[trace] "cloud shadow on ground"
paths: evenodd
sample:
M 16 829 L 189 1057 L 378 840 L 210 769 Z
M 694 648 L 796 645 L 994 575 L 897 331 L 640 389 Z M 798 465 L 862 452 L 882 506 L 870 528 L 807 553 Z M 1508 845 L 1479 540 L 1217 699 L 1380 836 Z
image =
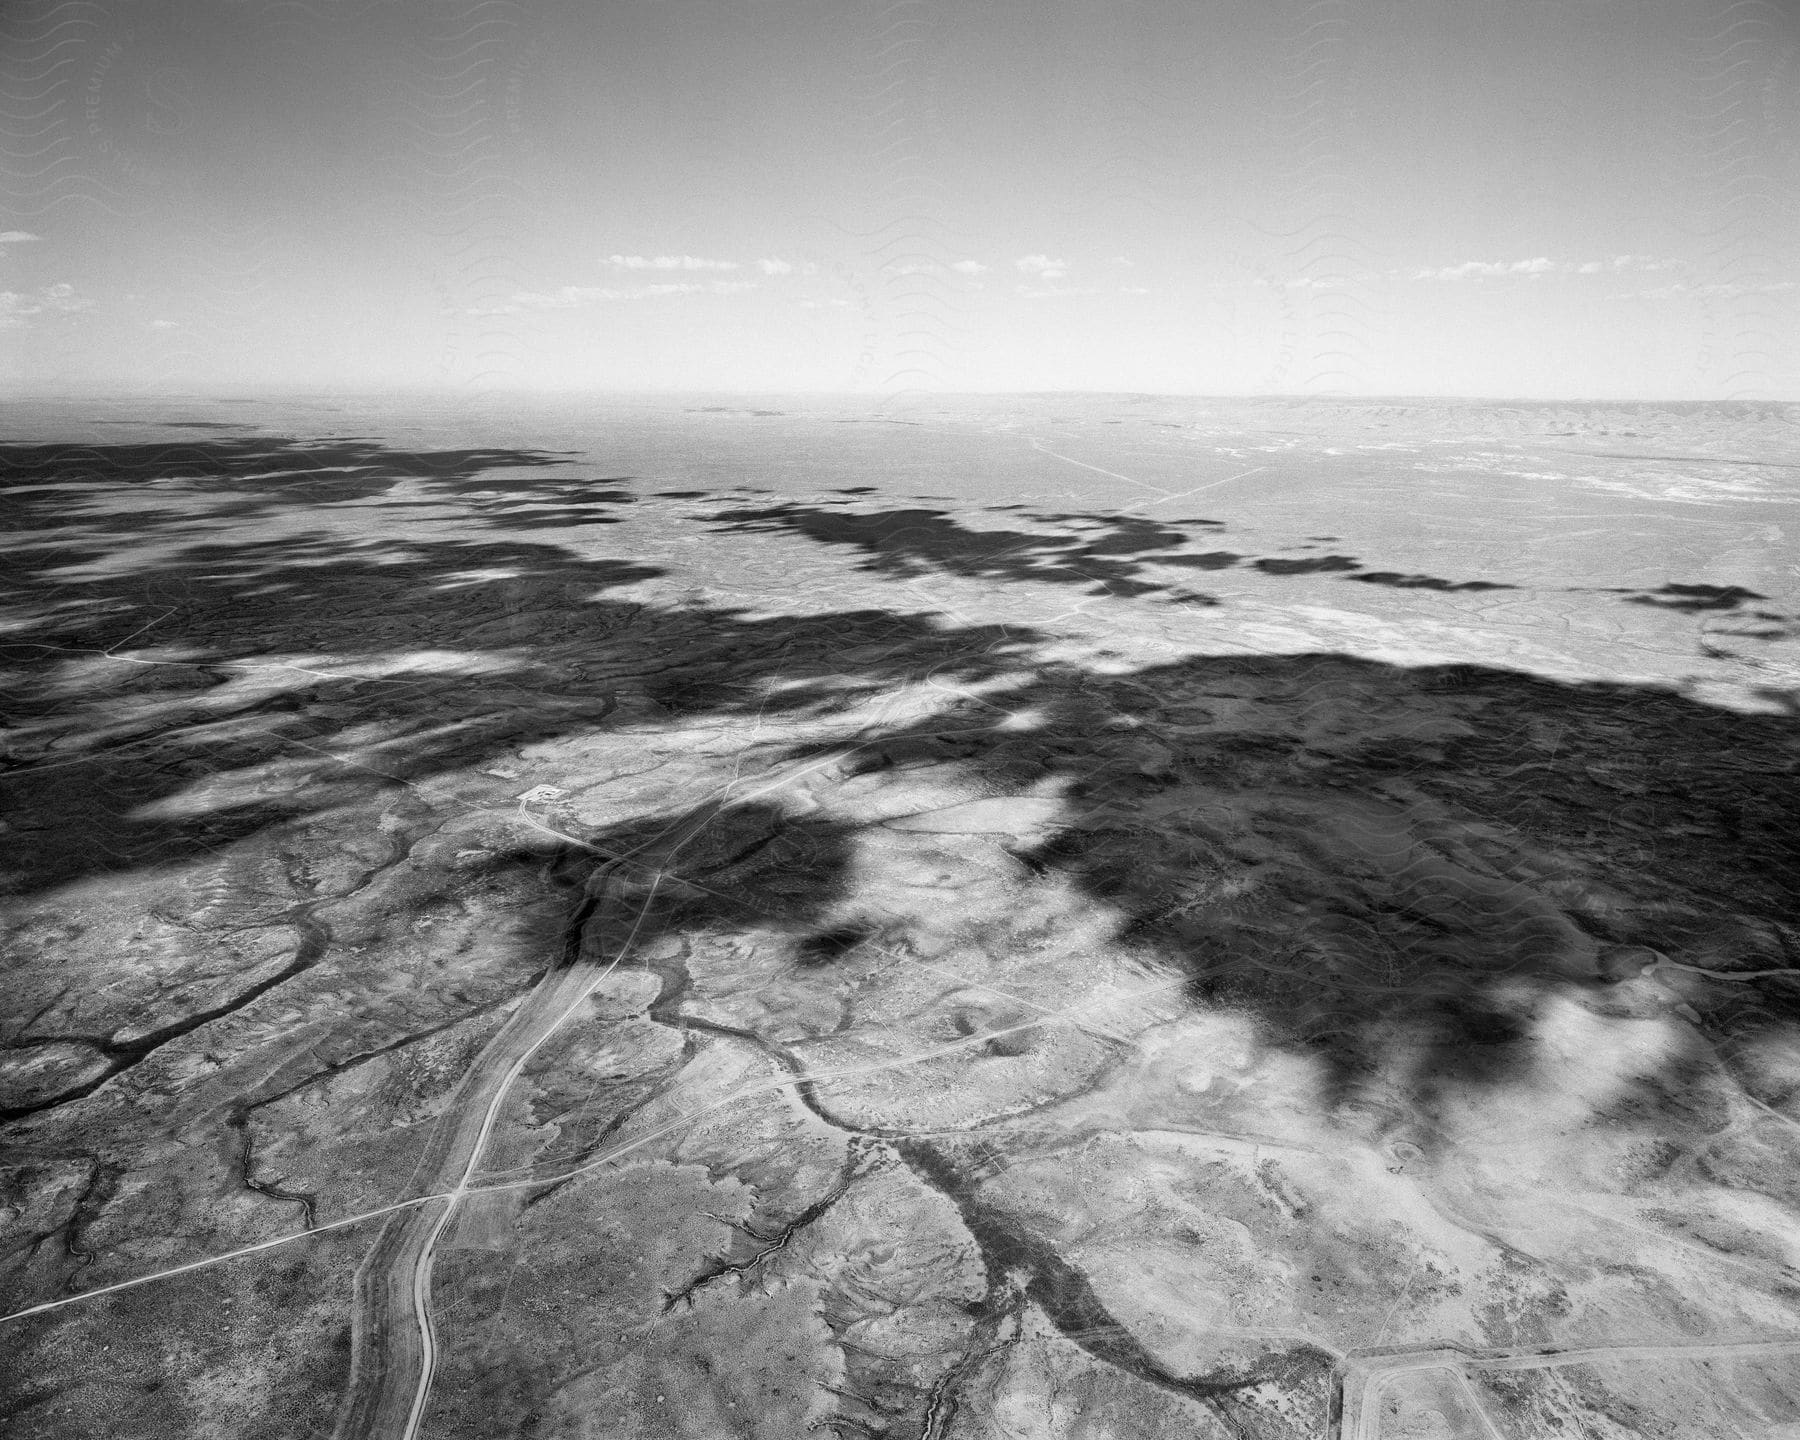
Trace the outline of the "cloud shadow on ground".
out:
M 661 570 L 511 533 L 516 519 L 624 502 L 620 482 L 530 476 L 569 457 L 504 449 L 436 452 L 225 438 L 175 446 L 36 446 L 0 450 L 15 579 L 5 654 L 16 679 L 12 763 L 0 777 L 15 845 L 10 884 L 24 902 L 88 877 L 175 867 L 439 776 L 503 762 L 525 744 L 703 718 L 728 727 L 767 717 L 830 717 L 927 674 L 949 689 L 983 686 L 948 749 L 941 720 L 844 736 L 863 758 L 920 749 L 999 794 L 1059 789 L 1089 818 L 1015 854 L 1020 867 L 1071 886 L 1116 912 L 1122 936 L 1182 972 L 1194 1001 L 1238 1007 L 1324 1063 L 1347 1098 L 1396 1044 L 1418 1050 L 1420 1086 L 1494 1075 L 1517 1063 L 1531 1007 L 1561 988 L 1602 995 L 1658 954 L 1690 953 L 1726 970 L 1796 965 L 1790 898 L 1800 891 L 1800 717 L 1732 714 L 1654 687 L 1563 683 L 1476 666 L 1406 668 L 1336 655 L 1194 657 L 1117 673 L 1041 660 L 1045 636 L 1016 625 L 961 625 L 896 605 L 771 618 L 717 606 L 646 603 L 626 593 Z M 1165 555 L 1186 533 L 1148 520 L 1064 517 L 1076 534 L 970 530 L 944 510 L 905 508 L 854 514 L 786 505 L 720 509 L 706 523 L 727 534 L 781 530 L 855 556 L 862 574 L 1101 586 L 1115 594 L 1167 593 L 1136 573 L 1141 560 L 1217 569 L 1238 554 Z M 1718 1043 L 1796 1019 L 1791 978 L 1697 983 L 1690 1004 Z M 821 972 L 855 941 L 828 912 L 847 881 L 836 860 L 787 908 L 799 955 Z M 395 496 L 419 510 L 404 534 L 348 545 L 305 523 L 312 506 Z M 170 475 L 204 487 L 218 502 L 202 519 L 109 510 L 109 486 L 166 483 Z M 594 853 L 625 850 L 643 837 L 639 822 L 582 833 Z M 1348 570 L 1357 562 L 1334 556 L 1257 564 L 1267 572 Z M 438 540 L 430 535 L 432 509 L 487 493 Z M 1376 571 L 1347 578 L 1435 591 L 1453 583 Z M 404 652 L 431 657 L 398 674 L 355 658 Z M 850 854 L 851 836 L 814 837 L 818 856 Z M 1667 586 L 1704 602 L 1740 591 Z

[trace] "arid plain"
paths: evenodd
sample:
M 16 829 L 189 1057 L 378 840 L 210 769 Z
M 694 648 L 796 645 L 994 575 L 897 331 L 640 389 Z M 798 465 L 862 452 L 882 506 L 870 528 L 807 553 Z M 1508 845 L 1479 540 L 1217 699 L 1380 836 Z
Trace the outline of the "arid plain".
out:
M 8 686 L 0 1150 L 0 1414 L 17 1437 L 864 1437 L 1794 1440 L 1800 1410 L 1800 406 L 1057 398 L 290 402 L 20 407 L 0 437 Z

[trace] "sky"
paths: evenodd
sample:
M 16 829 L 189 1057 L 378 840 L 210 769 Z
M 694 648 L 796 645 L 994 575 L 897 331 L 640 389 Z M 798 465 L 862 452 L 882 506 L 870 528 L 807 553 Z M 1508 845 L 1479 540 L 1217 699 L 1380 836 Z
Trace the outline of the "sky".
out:
M 1255 0 L 318 0 L 37 0 L 6 6 L 0 32 L 0 387 L 6 394 L 586 390 L 921 393 L 1041 390 L 1631 399 L 1800 399 L 1800 7 L 1790 0 Z

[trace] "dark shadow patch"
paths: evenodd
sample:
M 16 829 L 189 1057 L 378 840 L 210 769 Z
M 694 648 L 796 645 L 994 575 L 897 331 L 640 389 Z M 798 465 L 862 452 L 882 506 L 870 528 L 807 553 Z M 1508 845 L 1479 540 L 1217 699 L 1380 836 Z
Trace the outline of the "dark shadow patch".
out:
M 1360 568 L 1360 562 L 1351 556 L 1333 555 L 1298 559 L 1264 558 L 1253 562 L 1255 568 L 1269 574 L 1281 576 L 1354 570 Z
M 429 481 L 457 494 L 486 472 L 501 467 L 536 468 L 566 464 L 567 456 L 545 452 L 485 449 L 407 452 L 390 450 L 376 442 L 310 443 L 289 438 L 258 437 L 147 444 L 103 445 L 61 443 L 0 445 L 0 492 L 30 486 L 80 484 L 145 484 L 170 480 L 203 489 L 229 490 L 243 494 L 245 506 L 286 506 L 297 501 L 328 502 L 381 495 L 407 479 Z M 529 486 L 521 480 L 510 493 L 513 500 L 528 499 Z M 170 525 L 181 529 L 187 522 L 175 518 Z
M 1549 900 L 1609 943 L 1675 948 L 1729 926 L 1774 947 L 1800 890 L 1800 701 L 1771 688 L 1778 715 L 1726 713 L 1657 686 L 1565 683 L 1478 665 L 1409 668 L 1330 655 L 1204 656 L 1127 671 L 1040 663 L 1047 636 L 1020 625 L 956 624 L 902 605 L 770 618 L 712 603 L 650 604 L 613 593 L 661 575 L 657 567 L 589 557 L 509 524 L 509 504 L 550 504 L 597 481 L 533 480 L 530 470 L 568 462 L 540 452 L 348 450 L 368 492 L 410 477 L 426 500 L 461 499 L 471 532 L 452 539 L 404 532 L 357 546 L 318 531 L 252 523 L 228 532 L 146 506 L 144 524 L 71 510 L 68 492 L 26 488 L 22 476 L 132 487 L 165 467 L 169 452 L 234 491 L 259 481 L 274 461 L 305 482 L 256 497 L 254 514 L 306 515 L 328 464 L 312 446 L 224 439 L 178 447 L 5 447 L 14 622 L 4 652 L 18 676 L 12 768 L 0 776 L 0 802 L 20 842 L 7 853 L 12 892 L 29 897 L 85 877 L 184 865 L 309 818 L 398 799 L 438 775 L 477 776 L 530 744 L 683 718 L 728 728 L 766 716 L 822 718 L 925 675 L 985 687 L 980 705 L 857 734 L 868 764 L 951 763 L 998 794 L 1046 783 L 1108 818 L 1016 856 L 1115 909 L 1134 942 L 1184 975 L 1190 997 L 1246 1007 L 1278 1042 L 1317 1049 L 1344 1087 L 1395 1043 L 1425 1043 L 1429 1074 L 1490 1073 L 1502 1042 L 1435 1044 L 1446 1016 L 1506 1013 L 1510 995 L 1582 983 L 1554 970 L 1534 915 L 1465 892 L 1415 893 L 1321 856 L 1317 805 L 1393 813 L 1395 775 L 1481 844 L 1496 872 L 1577 877 Z M 899 577 L 941 570 L 991 578 L 1139 587 L 1139 559 L 1222 569 L 1244 557 L 1160 555 L 1168 528 L 1100 518 L 1074 535 L 973 531 L 935 507 L 853 514 L 783 505 L 721 509 L 712 522 L 730 532 L 787 532 Z M 666 897 L 690 921 L 753 913 L 791 926 L 817 954 L 835 944 L 824 917 L 847 892 L 854 844 L 840 828 L 791 822 L 748 809 L 682 863 L 711 889 Z M 199 703 L 263 658 L 397 647 L 448 654 L 455 663 L 402 676 L 313 678 L 225 710 Z M 1704 990 L 1692 1004 L 1718 1042 L 1796 1021 L 1793 988 L 1762 980 Z M 582 843 L 615 854 L 653 838 L 665 816 L 582 830 Z M 1208 821 L 1221 795 L 1262 818 L 1232 849 Z M 1739 587 L 1668 587 L 1680 601 L 1744 598 Z M 1172 811 L 1162 797 L 1181 784 L 1212 798 Z M 1030 731 L 997 728 L 994 709 L 1037 717 Z M 1615 898 L 1588 904 L 1578 877 L 1591 877 Z M 232 787 L 270 765 L 281 785 Z M 1412 735 L 1420 713 L 1457 723 Z M 496 779 L 494 804 L 510 805 L 518 787 Z M 1164 586 L 1177 603 L 1217 602 Z M 216 777 L 217 803 L 196 802 Z
M 17 676 L 13 769 L 0 775 L 13 892 L 29 900 L 79 878 L 131 876 L 279 848 L 293 828 L 351 815 L 362 838 L 404 858 L 415 835 L 381 832 L 438 780 L 473 811 L 511 812 L 525 781 L 494 773 L 529 745 L 615 735 L 641 755 L 670 711 L 743 736 L 767 716 L 819 720 L 847 701 L 935 678 L 982 694 L 916 719 L 872 723 L 864 710 L 836 736 L 759 752 L 773 766 L 857 746 L 896 767 L 942 763 L 983 793 L 1062 793 L 1105 814 L 1014 856 L 1112 914 L 1130 947 L 1178 984 L 1156 1003 L 1233 1006 L 1269 1046 L 1316 1058 L 1330 1099 L 1350 1101 L 1382 1077 L 1429 1128 L 1439 1098 L 1507 1080 L 1533 1061 L 1523 1026 L 1539 1000 L 1630 1004 L 1630 955 L 1654 952 L 1744 971 L 1729 984 L 1681 977 L 1710 1057 L 1729 1067 L 1800 1025 L 1800 986 L 1777 970 L 1800 966 L 1792 903 L 1800 885 L 1800 698 L 1768 688 L 1777 715 L 1728 713 L 1657 685 L 1570 683 L 1479 665 L 1414 668 L 1329 654 L 1205 655 L 1159 664 L 1045 662 L 1057 635 L 917 613 L 909 599 L 795 617 L 616 594 L 662 576 L 655 566 L 593 558 L 509 522 L 508 505 L 565 507 L 572 481 L 497 474 L 567 463 L 529 451 L 406 452 L 359 446 L 356 475 L 325 481 L 306 455 L 219 440 L 198 461 L 233 492 L 261 481 L 273 456 L 296 483 L 247 500 L 237 533 L 145 504 L 142 525 L 72 507 L 69 491 L 13 487 L 4 536 L 14 585 L 4 657 Z M 753 925 L 793 941 L 810 1001 L 855 969 L 862 836 L 840 819 L 793 817 L 762 801 L 699 805 L 686 795 L 625 820 L 577 807 L 539 847 L 509 838 L 441 879 L 447 904 L 487 871 L 538 876 L 547 965 L 597 953 L 638 971 L 648 1020 L 678 1033 L 683 1058 L 716 1039 L 757 1046 L 816 1116 L 831 1103 L 790 1047 L 842 1024 L 837 1006 L 727 1021 L 695 1000 L 689 938 Z M 895 1131 L 895 1153 L 958 1207 L 988 1276 L 971 1367 L 1004 1342 L 1000 1323 L 1028 1300 L 1098 1362 L 1207 1405 L 1246 1433 L 1267 1420 L 1252 1387 L 1326 1383 L 1332 1357 L 1278 1341 L 1240 1364 L 1189 1374 L 1143 1346 L 1056 1242 L 983 1186 L 994 1140 Z M 1017 534 L 1019 553 L 936 510 L 901 508 L 835 530 L 806 507 L 775 507 L 742 527 L 780 529 L 902 576 L 939 569 L 995 579 L 1141 585 L 1139 564 L 1180 562 L 1105 519 L 1073 535 Z M 320 495 L 371 494 L 419 477 L 426 502 L 461 501 L 465 528 L 449 537 L 416 518 L 356 545 L 305 524 Z M 311 676 L 216 711 L 197 702 L 294 652 L 356 655 L 401 648 L 440 658 L 401 675 Z M 547 1192 L 604 1145 L 626 1113 L 581 1095 L 534 1164 Z M 122 1068 L 304 973 L 326 942 L 321 928 L 287 969 L 108 1053 Z M 1469 874 L 1512 878 L 1492 889 L 1368 863 L 1417 819 L 1438 860 L 1467 853 Z M 80 1224 L 155 1225 L 155 1211 L 90 1186 Z M 129 459 L 82 447 L 75 484 L 132 486 Z M 928 1399 L 895 1378 L 906 1413 L 951 1415 L 958 1376 Z M 1606 945 L 1586 977 L 1558 949 L 1572 930 Z M 511 997 L 454 995 L 424 1028 Z M 260 905 L 264 881 L 246 869 L 228 898 Z M 1370 835 L 1332 851 L 1327 832 L 1345 817 Z M 83 983 L 76 944 L 53 985 Z M 164 1088 L 145 1098 L 158 1125 L 174 1110 Z M 1654 1078 L 1678 1094 L 1688 1077 L 1665 1061 Z M 80 1288 L 74 1258 L 43 1287 Z M 39 1127 L 71 1091 L 29 1105 Z M 34 1022 L 15 999 L 9 1042 Z M 1030 729 L 1001 728 L 997 713 L 1031 714 Z M 404 985 L 405 1005 L 430 1008 L 422 987 Z M 1657 1113 L 1631 1115 L 1654 1139 Z
M 802 966 L 811 968 L 827 965 L 841 958 L 869 938 L 874 932 L 868 928 L 850 927 L 840 927 L 804 937 L 796 944 L 796 961 Z
M 1156 564 L 1181 568 L 1214 571 L 1230 568 L 1247 558 L 1239 554 L 1221 551 L 1215 551 L 1198 554 L 1179 554 L 1157 557 Z
M 1426 589 L 1445 592 L 1502 590 L 1518 588 L 1512 585 L 1498 582 L 1478 581 L 1455 582 L 1432 576 L 1383 571 L 1377 571 L 1346 576 L 1346 580 L 1406 589 Z
M 1743 587 L 1669 583 L 1652 592 L 1634 595 L 1626 603 L 1654 606 L 1683 612 L 1726 611 L 1734 609 L 1747 600 L 1764 600 L 1768 597 Z

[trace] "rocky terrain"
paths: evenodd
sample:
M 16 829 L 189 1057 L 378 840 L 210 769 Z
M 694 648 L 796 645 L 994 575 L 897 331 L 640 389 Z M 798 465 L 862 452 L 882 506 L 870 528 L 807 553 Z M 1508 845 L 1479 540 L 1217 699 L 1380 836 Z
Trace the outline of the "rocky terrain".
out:
M 877 409 L 816 401 L 643 405 L 493 417 L 198 403 L 182 414 L 46 410 L 0 442 L 8 597 L 4 980 L 0 1061 L 0 1415 L 22 1436 L 567 1437 L 1309 1437 L 1456 1440 L 1800 1435 L 1800 495 L 1793 407 L 1503 407 L 1054 399 Z

